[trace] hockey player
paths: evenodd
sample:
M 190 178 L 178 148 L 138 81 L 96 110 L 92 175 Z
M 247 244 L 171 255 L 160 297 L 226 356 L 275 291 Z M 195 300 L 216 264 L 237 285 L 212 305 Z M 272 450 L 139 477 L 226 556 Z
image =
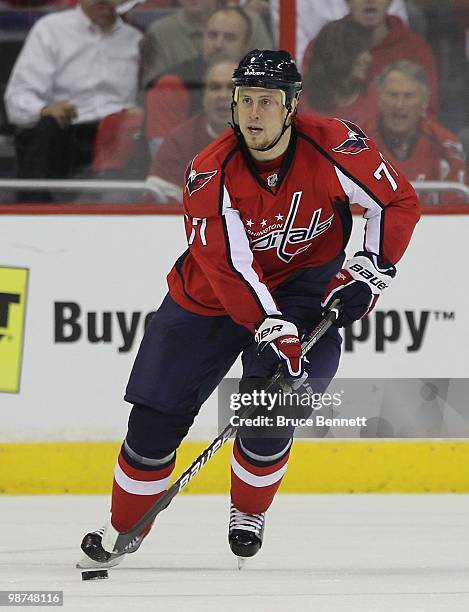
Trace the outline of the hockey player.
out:
M 383 157 L 359 127 L 341 120 L 296 115 L 302 80 L 290 55 L 286 51 L 253 50 L 242 59 L 233 76 L 233 126 L 196 156 L 187 169 L 184 194 L 185 224 L 188 247 L 168 275 L 169 293 L 147 327 L 128 383 L 125 399 L 133 404 L 126 436 L 115 467 L 110 521 L 105 528 L 86 535 L 81 545 L 85 555 L 79 566 L 85 568 L 112 567 L 123 557 L 111 552 L 117 533 L 130 530 L 167 488 L 178 448 L 199 410 L 242 352 L 243 380 L 270 377 L 280 361 L 289 377 L 301 377 L 305 372 L 328 383 L 338 368 L 341 341 L 338 329 L 368 314 L 383 290 L 391 283 L 419 216 L 418 200 L 410 184 Z M 238 437 L 233 446 L 231 465 L 231 505 L 228 541 L 233 552 L 240 557 L 252 556 L 261 548 L 265 515 L 287 469 L 292 438 Z M 329 329 L 303 360 L 299 337 L 318 323 L 322 311 L 337 297 L 343 306 L 336 326 Z M 362 250 L 344 264 L 352 221 L 349 204 L 362 205 L 367 222 Z M 136 551 L 149 527 L 127 547 L 126 553 Z

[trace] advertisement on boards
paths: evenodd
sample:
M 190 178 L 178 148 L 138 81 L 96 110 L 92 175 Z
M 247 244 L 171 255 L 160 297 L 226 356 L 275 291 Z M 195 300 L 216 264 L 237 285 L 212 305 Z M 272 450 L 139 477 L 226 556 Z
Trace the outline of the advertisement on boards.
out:
M 55 439 L 119 439 L 124 433 L 129 406 L 122 399 L 130 370 L 146 325 L 166 293 L 166 276 L 176 258 L 186 249 L 182 216 L 39 216 L 3 216 L 0 231 L 1 254 L 0 269 L 0 401 L 3 423 L 3 435 L 8 439 L 27 439 L 44 436 Z M 469 360 L 469 312 L 466 288 L 461 280 L 469 222 L 468 216 L 424 216 L 418 225 L 411 246 L 398 266 L 398 274 L 392 288 L 380 300 L 372 315 L 343 331 L 343 351 L 338 376 L 353 378 L 449 378 L 466 377 Z M 190 435 L 204 438 L 216 429 L 216 401 L 212 397 L 198 419 Z M 363 238 L 363 221 L 356 216 L 348 256 L 360 249 Z M 240 376 L 240 366 L 236 363 L 229 375 Z
M 18 393 L 20 389 L 21 373 L 25 328 L 25 321 L 28 275 L 29 270 L 24 268 L 4 267 L 0 266 L 0 389 L 0 393 Z

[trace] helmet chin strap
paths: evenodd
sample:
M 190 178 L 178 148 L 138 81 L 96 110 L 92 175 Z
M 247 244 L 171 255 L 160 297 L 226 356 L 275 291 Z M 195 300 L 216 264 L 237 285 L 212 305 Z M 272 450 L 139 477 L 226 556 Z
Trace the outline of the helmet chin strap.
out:
M 286 131 L 291 125 L 291 122 L 288 126 L 286 123 L 287 119 L 291 112 L 291 107 L 289 104 L 286 108 L 287 112 L 282 128 L 278 136 L 271 144 L 264 148 L 260 149 L 256 149 L 257 151 L 264 152 L 268 151 L 275 147 L 278 142 L 279 142 L 283 135 Z

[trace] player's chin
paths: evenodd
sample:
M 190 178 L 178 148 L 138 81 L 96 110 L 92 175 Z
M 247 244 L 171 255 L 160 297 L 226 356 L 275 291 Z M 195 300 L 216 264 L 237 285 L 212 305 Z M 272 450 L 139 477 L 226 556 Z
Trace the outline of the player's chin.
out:
M 267 144 L 263 141 L 266 139 L 261 139 L 255 136 L 252 136 L 248 134 L 244 136 L 246 144 L 247 144 L 248 148 L 255 150 L 259 150 L 263 149 L 266 145 Z

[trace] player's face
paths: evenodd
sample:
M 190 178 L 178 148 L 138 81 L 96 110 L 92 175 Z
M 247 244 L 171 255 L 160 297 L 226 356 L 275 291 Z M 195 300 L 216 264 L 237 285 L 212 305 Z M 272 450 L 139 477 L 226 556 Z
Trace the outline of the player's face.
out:
M 398 71 L 391 71 L 386 77 L 379 95 L 379 103 L 382 121 L 384 129 L 393 134 L 400 135 L 413 134 L 417 128 L 418 124 L 427 105 L 428 97 L 424 91 L 420 83 Z
M 369 28 L 377 27 L 385 21 L 387 11 L 391 3 L 391 0 L 348 0 L 349 8 L 352 19 L 363 26 Z
M 269 146 L 278 137 L 281 132 L 287 112 L 283 102 L 282 92 L 278 90 L 258 88 L 240 88 L 237 106 L 239 126 L 248 147 L 253 150 L 261 150 Z
M 231 78 L 234 70 L 237 66 L 236 62 L 224 61 L 212 66 L 207 73 L 204 90 L 203 105 L 209 123 L 218 135 L 228 128 L 228 124 L 231 118 L 232 82 Z
M 203 39 L 203 56 L 206 61 L 210 60 L 226 58 L 238 61 L 244 55 L 247 43 L 247 26 L 243 18 L 238 14 L 232 11 L 218 11 L 212 15 L 207 24 Z

